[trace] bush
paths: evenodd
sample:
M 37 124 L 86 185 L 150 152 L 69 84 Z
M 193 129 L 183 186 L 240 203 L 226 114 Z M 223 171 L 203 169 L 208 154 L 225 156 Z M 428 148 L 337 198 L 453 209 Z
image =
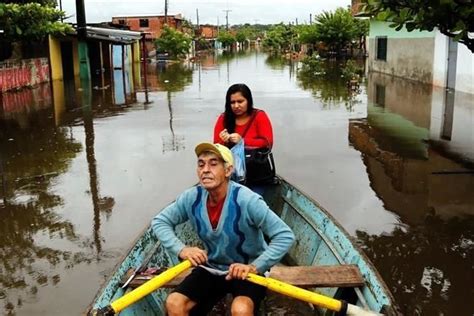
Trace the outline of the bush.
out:
M 188 35 L 167 26 L 166 25 L 161 35 L 155 42 L 155 46 L 158 53 L 167 53 L 173 58 L 180 58 L 185 56 L 189 51 L 191 44 L 191 39 Z

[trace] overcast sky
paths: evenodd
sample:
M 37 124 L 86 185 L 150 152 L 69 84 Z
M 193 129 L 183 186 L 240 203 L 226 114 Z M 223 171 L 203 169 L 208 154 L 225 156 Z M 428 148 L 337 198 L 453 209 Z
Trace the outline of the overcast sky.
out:
M 284 1 L 272 0 L 168 0 L 168 14 L 181 14 L 187 19 L 196 24 L 196 8 L 199 12 L 199 24 L 207 23 L 212 24 L 225 24 L 226 12 L 223 10 L 232 10 L 228 12 L 229 24 L 257 23 L 266 24 L 284 22 L 284 23 L 293 22 L 298 18 L 298 23 L 309 23 L 310 14 L 315 15 L 325 11 L 331 11 L 339 7 L 346 7 L 350 4 L 350 0 L 288 0 Z M 85 0 L 87 22 L 98 22 L 111 21 L 111 17 L 117 15 L 164 14 L 165 0 Z M 73 18 L 67 20 L 75 23 L 75 0 L 57 0 L 62 2 L 63 10 Z

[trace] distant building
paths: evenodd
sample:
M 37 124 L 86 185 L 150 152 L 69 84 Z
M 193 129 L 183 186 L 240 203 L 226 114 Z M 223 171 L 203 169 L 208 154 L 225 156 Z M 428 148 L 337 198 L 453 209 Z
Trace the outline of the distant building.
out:
M 219 31 L 218 26 L 206 24 L 207 25 L 201 25 L 200 24 L 197 36 L 198 35 L 201 37 L 206 39 L 207 40 L 213 40 L 217 38 Z
M 172 28 L 183 31 L 183 22 L 184 20 L 181 14 L 171 15 L 161 15 L 152 14 L 148 15 L 138 15 L 116 16 L 112 17 L 112 23 L 115 24 L 125 25 L 129 27 L 131 31 L 138 31 L 146 33 L 147 47 L 149 51 L 154 49 L 153 41 L 158 38 L 159 38 L 163 30 L 165 24 Z

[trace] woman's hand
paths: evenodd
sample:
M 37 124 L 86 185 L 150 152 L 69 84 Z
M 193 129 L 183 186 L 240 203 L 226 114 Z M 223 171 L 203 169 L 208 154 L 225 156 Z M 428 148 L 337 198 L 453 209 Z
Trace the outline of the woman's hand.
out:
M 240 134 L 236 133 L 231 133 L 233 134 L 229 134 L 228 141 L 232 143 L 236 143 L 235 144 L 239 142 L 242 138 Z
M 226 280 L 237 279 L 244 280 L 246 279 L 248 274 L 251 273 L 257 273 L 257 270 L 255 266 L 250 264 L 251 265 L 248 265 L 240 263 L 233 263 L 235 264 L 231 264 L 229 268 L 229 272 L 226 277 Z
M 227 130 L 228 129 L 223 129 L 225 130 L 222 130 L 219 134 L 220 139 L 224 142 L 227 143 L 229 140 L 230 135 Z
M 207 261 L 207 252 L 197 247 L 184 247 L 179 254 L 179 257 L 184 260 L 188 259 L 189 260 L 190 260 L 193 265 L 193 266 L 197 266 L 201 264 L 205 264 Z

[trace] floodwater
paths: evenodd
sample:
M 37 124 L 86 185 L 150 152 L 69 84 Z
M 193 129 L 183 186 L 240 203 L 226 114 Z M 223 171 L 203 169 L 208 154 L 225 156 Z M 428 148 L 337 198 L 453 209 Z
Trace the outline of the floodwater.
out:
M 102 81 L 95 79 L 90 93 L 69 81 L 2 95 L 0 106 L 0 314 L 33 315 L 79 315 L 85 310 L 100 286 L 155 213 L 196 181 L 194 147 L 197 142 L 211 139 L 214 122 L 223 109 L 225 92 L 230 83 L 244 82 L 252 89 L 256 106 L 267 111 L 273 123 L 275 138 L 274 154 L 278 173 L 317 200 L 334 215 L 367 253 L 392 291 L 404 315 L 473 315 L 474 279 L 474 96 L 431 87 L 379 74 L 368 75 L 358 90 L 349 92 L 340 78 L 338 64 L 328 64 L 327 77 L 314 78 L 298 71 L 299 63 L 251 51 L 230 55 L 211 55 L 203 57 L 200 63 L 185 65 L 148 65 L 146 90 L 141 77 L 117 69 Z

